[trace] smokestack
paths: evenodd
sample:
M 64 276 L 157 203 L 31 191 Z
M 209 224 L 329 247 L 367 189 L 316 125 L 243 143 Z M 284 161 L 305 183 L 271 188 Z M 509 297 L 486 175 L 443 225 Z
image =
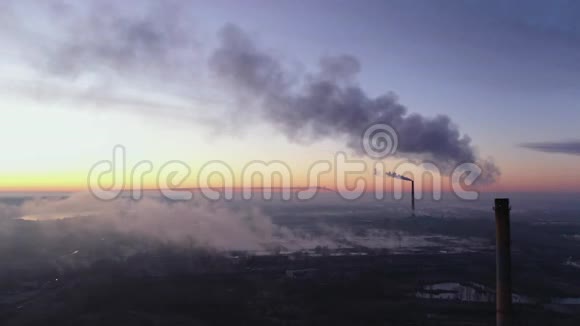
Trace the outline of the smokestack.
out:
M 412 216 L 415 216 L 415 193 L 414 180 L 412 179 L 396 173 L 394 172 L 386 172 L 385 175 L 386 175 L 393 178 L 411 182 L 411 191 L 412 211 Z M 377 174 L 376 167 L 375 169 L 375 174 Z
M 495 201 L 496 239 L 496 326 L 511 326 L 512 316 L 512 300 L 511 277 L 511 250 L 510 221 L 510 207 L 508 198 L 496 198 Z
M 414 181 L 411 181 L 411 190 L 412 208 L 412 215 L 415 216 L 415 192 Z

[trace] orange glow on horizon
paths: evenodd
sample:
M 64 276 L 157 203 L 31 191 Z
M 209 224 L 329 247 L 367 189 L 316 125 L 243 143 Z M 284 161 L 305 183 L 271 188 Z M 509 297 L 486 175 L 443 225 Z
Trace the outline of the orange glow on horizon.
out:
M 88 191 L 88 185 L 86 173 L 62 173 L 17 173 L 0 175 L 0 192 L 69 192 Z M 518 176 L 504 176 L 497 182 L 490 185 L 477 187 L 477 190 L 485 192 L 580 192 L 580 180 L 554 176 L 537 176 L 533 178 Z M 374 191 L 381 188 L 375 187 L 375 177 L 367 173 L 352 175 L 346 178 L 346 189 L 354 189 L 357 180 L 363 180 L 366 184 L 365 191 Z M 326 188 L 335 191 L 340 184 L 335 182 L 333 172 L 321 175 L 318 185 L 312 185 L 312 187 Z M 309 188 L 307 172 L 303 172 L 292 179 L 289 188 Z M 254 178 L 252 185 L 243 185 L 241 180 L 234 180 L 233 189 L 268 187 L 268 184 L 263 185 L 260 178 Z M 191 175 L 187 180 L 175 188 L 192 189 L 204 187 Z M 154 177 L 144 179 L 143 189 L 153 190 L 167 187 L 159 187 Z M 211 178 L 207 184 L 211 188 L 220 189 L 224 188 L 224 183 L 218 178 Z M 441 191 L 448 192 L 452 190 L 448 177 L 442 177 Z M 430 193 L 433 189 L 430 178 L 426 177 L 423 181 L 423 192 Z M 393 179 L 384 178 L 384 191 L 392 191 L 395 184 Z M 272 179 L 272 188 L 288 188 L 277 176 Z M 410 182 L 402 182 L 403 191 L 410 191 Z M 416 187 L 420 187 L 420 182 L 416 182 Z M 126 191 L 132 187 L 125 187 Z

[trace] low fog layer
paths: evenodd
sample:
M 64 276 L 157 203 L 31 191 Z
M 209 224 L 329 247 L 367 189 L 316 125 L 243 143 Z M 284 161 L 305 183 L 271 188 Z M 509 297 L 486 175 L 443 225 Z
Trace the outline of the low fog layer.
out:
M 23 219 L 40 221 L 67 218 L 86 218 L 86 222 L 77 224 L 80 229 L 97 231 L 105 229 L 123 233 L 141 236 L 154 240 L 190 245 L 190 241 L 200 245 L 221 250 L 235 249 L 244 250 L 262 250 L 262 244 L 271 242 L 275 233 L 284 235 L 287 231 L 273 225 L 270 219 L 257 210 L 235 211 L 223 205 L 202 200 L 191 202 L 179 202 L 169 203 L 153 198 L 145 198 L 139 201 L 120 199 L 112 201 L 100 201 L 87 194 L 76 194 L 66 199 L 40 199 L 24 202 L 18 209 L 18 213 Z M 14 207 L 12 214 L 16 213 Z
M 290 252 L 320 248 L 336 249 L 345 248 L 406 248 L 434 245 L 424 236 L 410 235 L 397 230 L 357 228 L 351 225 L 338 223 L 333 219 L 342 215 L 326 214 L 324 206 L 308 213 L 292 210 L 286 217 L 286 223 L 276 224 L 273 218 L 263 211 L 265 207 L 252 203 L 212 202 L 202 199 L 191 201 L 169 202 L 156 197 L 147 197 L 139 201 L 123 198 L 111 201 L 97 200 L 89 194 L 79 193 L 66 198 L 44 198 L 25 201 L 19 205 L 3 205 L 0 210 L 3 225 L 0 235 L 12 237 L 26 236 L 13 229 L 16 220 L 36 226 L 44 239 L 86 236 L 105 241 L 107 236 L 113 233 L 147 242 L 167 244 L 185 248 L 192 247 L 206 248 L 213 251 Z M 348 215 L 353 212 L 339 209 Z M 136 245 L 137 250 L 146 249 Z M 308 214 L 314 214 L 312 219 Z

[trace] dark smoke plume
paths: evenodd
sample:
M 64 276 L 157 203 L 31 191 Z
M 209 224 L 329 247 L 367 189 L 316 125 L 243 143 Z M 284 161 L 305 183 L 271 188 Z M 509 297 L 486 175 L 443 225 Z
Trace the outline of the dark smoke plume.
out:
M 413 180 L 409 178 L 402 175 L 398 174 L 394 172 L 387 172 L 386 175 L 390 177 L 407 181 L 413 181 Z
M 239 109 L 225 112 L 234 116 L 235 125 L 244 127 L 248 117 L 257 116 L 267 121 L 294 142 L 309 143 L 326 138 L 345 139 L 346 145 L 357 153 L 362 154 L 361 138 L 366 128 L 375 123 L 384 123 L 393 127 L 398 134 L 397 154 L 405 157 L 433 160 L 443 172 L 448 173 L 458 164 L 468 162 L 478 163 L 485 170 L 479 181 L 492 181 L 500 174 L 493 162 L 481 160 L 467 135 L 462 134 L 448 116 L 425 117 L 408 111 L 391 92 L 372 98 L 359 85 L 356 78 L 362 67 L 356 58 L 346 55 L 321 58 L 317 72 L 302 74 L 285 68 L 278 58 L 259 48 L 243 31 L 231 24 L 221 30 L 219 47 L 210 55 L 209 66 L 211 73 L 218 77 L 219 84 L 239 103 Z M 90 1 L 85 11 L 68 1 L 56 1 L 47 6 L 46 19 L 62 32 L 58 41 L 49 43 L 45 38 L 22 34 L 17 37 L 35 64 L 42 72 L 74 79 L 88 73 L 90 81 L 93 75 L 104 76 L 105 85 L 119 77 L 133 87 L 144 86 L 148 91 L 155 89 L 188 101 L 203 93 L 208 84 L 197 79 L 206 72 L 205 59 L 198 45 L 189 13 L 191 8 L 183 2 L 175 1 L 160 3 L 153 1 L 138 2 L 143 6 L 135 7 L 132 2 Z M 110 93 L 117 87 L 97 84 L 97 92 Z M 175 110 L 167 109 L 167 114 L 174 114 Z M 15 21 L 27 21 L 15 16 Z M 221 113 L 217 121 L 224 120 Z M 11 15 L 0 14 L 0 18 Z
M 305 75 L 296 82 L 296 76 L 285 69 L 279 60 L 258 48 L 244 32 L 232 25 L 227 25 L 220 33 L 220 45 L 210 59 L 210 69 L 234 91 L 243 106 L 240 111 L 246 116 L 256 113 L 282 131 L 290 140 L 300 142 L 311 142 L 323 138 L 345 137 L 349 147 L 361 154 L 361 138 L 365 129 L 375 123 L 385 123 L 395 128 L 398 133 L 398 153 L 404 155 L 419 156 L 436 161 L 445 172 L 449 172 L 454 165 L 467 162 L 481 163 L 482 167 L 487 167 L 480 181 L 493 182 L 500 172 L 492 162 L 480 160 L 467 135 L 462 135 L 448 116 L 440 115 L 433 118 L 424 117 L 418 114 L 409 114 L 406 107 L 399 103 L 393 94 L 385 94 L 374 98 L 368 96 L 355 80 L 361 68 L 358 60 L 351 56 L 324 57 L 320 60 L 318 72 Z

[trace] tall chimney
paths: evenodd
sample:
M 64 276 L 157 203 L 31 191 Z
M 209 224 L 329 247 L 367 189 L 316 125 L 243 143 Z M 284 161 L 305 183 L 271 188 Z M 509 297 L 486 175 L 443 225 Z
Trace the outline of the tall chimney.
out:
M 411 191 L 412 205 L 412 215 L 415 216 L 415 189 L 414 182 L 412 179 L 411 183 L 412 187 Z
M 510 216 L 510 207 L 508 198 L 496 198 L 495 201 L 496 240 L 496 326 L 512 326 L 512 298 L 511 275 L 511 255 Z

